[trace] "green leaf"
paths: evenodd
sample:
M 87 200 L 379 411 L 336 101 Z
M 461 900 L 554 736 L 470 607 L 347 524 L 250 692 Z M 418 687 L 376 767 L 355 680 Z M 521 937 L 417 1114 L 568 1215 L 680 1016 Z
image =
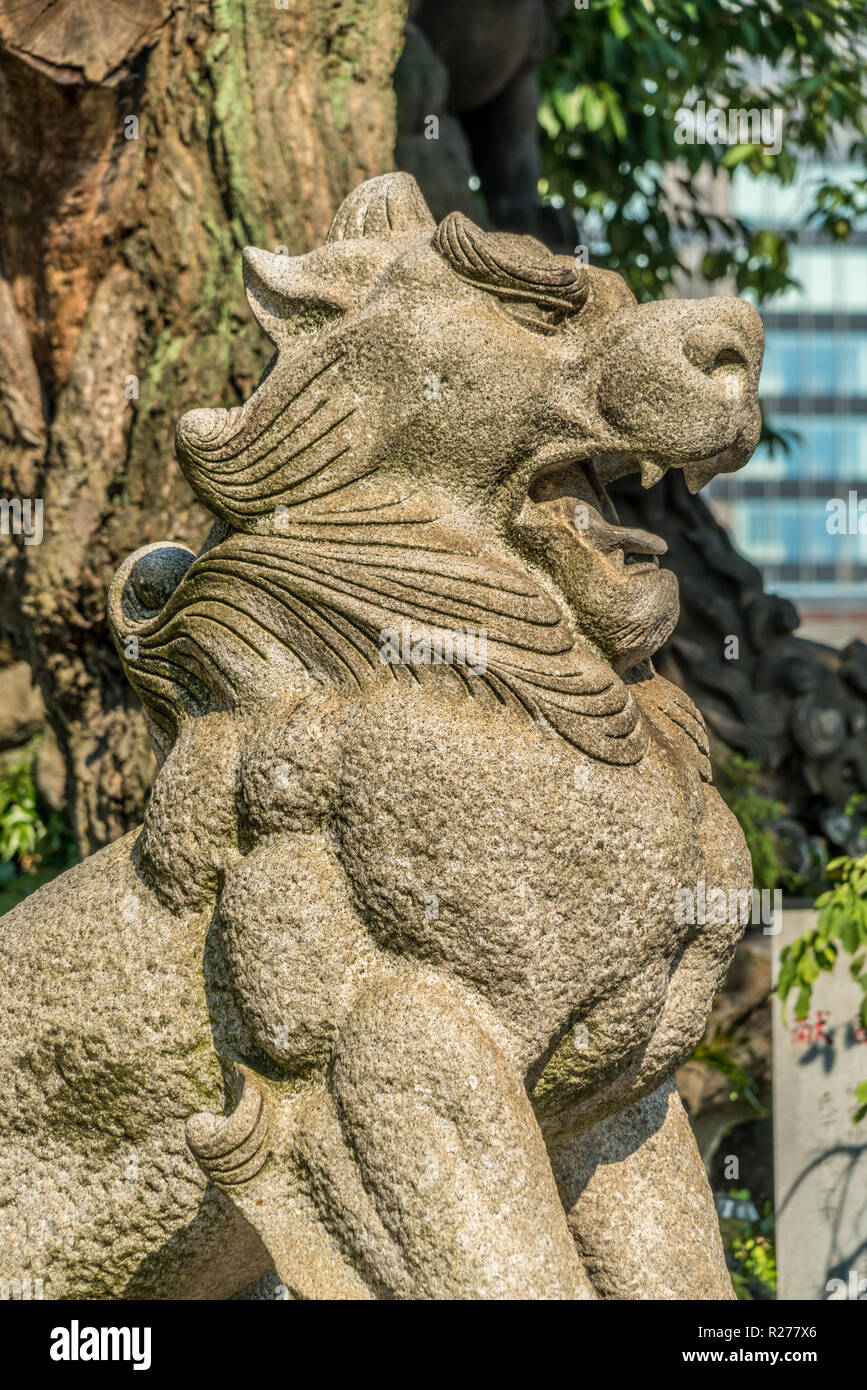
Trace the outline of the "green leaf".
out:
M 853 913 L 845 918 L 841 927 L 840 934 L 841 943 L 848 954 L 854 954 L 861 942 L 860 922 Z
M 838 903 L 836 895 L 832 895 L 831 901 L 826 906 L 822 908 L 818 915 L 818 928 L 830 941 L 835 939 L 839 936 L 840 918 L 837 911 Z
M 558 135 L 562 128 L 561 123 L 557 117 L 550 99 L 544 98 L 540 104 L 537 114 L 539 123 L 548 136 L 552 139 Z
M 614 34 L 620 39 L 625 39 L 631 34 L 631 27 L 622 9 L 619 5 L 612 5 L 608 12 L 609 23 Z
M 606 123 L 607 111 L 606 105 L 602 98 L 595 92 L 589 89 L 585 89 L 582 112 L 584 123 L 589 131 L 593 132 L 601 130 Z
M 577 87 L 570 90 L 555 89 L 551 94 L 551 99 L 554 111 L 565 129 L 572 130 L 580 123 L 585 100 L 588 90 Z
M 626 140 L 626 123 L 620 103 L 616 95 L 612 92 L 607 99 L 607 106 L 610 123 L 615 134 L 619 140 Z
M 752 159 L 760 147 L 750 144 L 739 144 L 728 148 L 721 162 L 727 168 L 732 169 Z

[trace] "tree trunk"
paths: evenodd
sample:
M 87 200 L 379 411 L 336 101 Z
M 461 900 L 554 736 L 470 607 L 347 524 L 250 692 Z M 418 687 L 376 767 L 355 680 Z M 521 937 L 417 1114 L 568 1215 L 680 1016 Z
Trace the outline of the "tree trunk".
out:
M 30 662 L 66 760 L 74 830 L 83 854 L 116 838 L 138 818 L 154 767 L 142 718 L 108 639 L 104 618 L 107 586 L 119 561 L 141 544 L 164 538 L 198 545 L 209 525 L 174 461 L 173 432 L 176 419 L 190 407 L 232 404 L 249 394 L 268 355 L 243 302 L 239 251 L 247 243 L 298 253 L 322 242 L 335 207 L 357 182 L 393 167 L 394 109 L 391 75 L 402 45 L 405 0 L 204 0 L 173 8 L 166 0 L 88 7 L 66 0 L 22 7 L 17 0 L 0 1 L 0 498 L 42 503 L 43 537 L 9 513 L 0 542 L 0 627 L 16 655 Z

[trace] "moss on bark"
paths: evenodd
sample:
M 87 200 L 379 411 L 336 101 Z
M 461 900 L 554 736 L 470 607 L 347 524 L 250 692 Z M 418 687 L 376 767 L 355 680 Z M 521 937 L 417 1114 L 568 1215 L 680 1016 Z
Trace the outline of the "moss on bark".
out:
M 266 0 L 202 0 L 172 9 L 153 0 L 138 37 L 111 30 L 113 10 L 100 12 L 98 33 L 76 32 L 76 52 L 65 55 L 15 29 L 14 6 L 0 4 L 0 495 L 44 499 L 43 544 L 25 547 L 22 537 L 0 537 L 0 628 L 18 654 L 30 661 L 73 776 L 73 824 L 83 853 L 119 836 L 139 815 L 153 769 L 142 719 L 113 654 L 104 623 L 105 594 L 116 565 L 132 548 L 163 537 L 198 544 L 208 525 L 174 461 L 173 432 L 177 417 L 194 406 L 235 403 L 251 390 L 268 354 L 244 303 L 239 251 L 248 242 L 298 253 L 321 242 L 337 204 L 357 182 L 393 167 L 394 113 L 392 74 L 402 43 L 405 0 L 294 0 L 285 10 Z

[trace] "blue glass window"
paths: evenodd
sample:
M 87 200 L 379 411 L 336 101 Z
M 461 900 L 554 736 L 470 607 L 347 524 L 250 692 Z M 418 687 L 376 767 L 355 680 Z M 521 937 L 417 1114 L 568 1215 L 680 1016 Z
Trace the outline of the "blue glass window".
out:
M 867 332 L 835 331 L 814 331 L 799 327 L 793 331 L 772 329 L 767 332 L 764 362 L 761 379 L 761 392 L 764 397 L 867 397 Z
M 811 480 L 827 480 L 829 487 L 828 495 L 832 495 L 835 482 L 856 482 L 867 477 L 867 416 L 862 419 L 850 416 L 791 414 L 774 412 L 770 422 L 776 430 L 787 435 L 790 445 L 788 454 L 778 448 L 772 456 L 765 445 L 759 446 L 744 476 L 751 481 L 803 478 Z

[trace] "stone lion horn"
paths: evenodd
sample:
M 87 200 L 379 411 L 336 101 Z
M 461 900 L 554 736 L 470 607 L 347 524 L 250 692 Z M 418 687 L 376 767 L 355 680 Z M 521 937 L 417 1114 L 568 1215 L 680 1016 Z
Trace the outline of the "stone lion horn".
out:
M 50 1297 L 226 1297 L 273 1269 L 292 1296 L 361 1298 L 731 1298 L 712 1199 L 671 1075 L 696 1044 L 742 927 L 738 912 L 702 927 L 678 919 L 678 892 L 701 881 L 741 904 L 751 876 L 744 838 L 711 784 L 703 722 L 687 697 L 655 674 L 650 659 L 677 621 L 677 586 L 658 536 L 620 525 L 605 483 L 634 469 L 647 487 L 678 466 L 692 488 L 748 459 L 758 438 L 762 325 L 750 307 L 734 298 L 638 305 L 618 276 L 553 255 L 532 239 L 485 232 L 455 213 L 436 227 L 413 179 L 394 173 L 362 185 L 341 205 L 324 246 L 300 257 L 244 252 L 246 296 L 276 352 L 251 400 L 231 411 L 193 409 L 177 425 L 178 458 L 196 494 L 218 519 L 199 555 L 177 545 L 146 546 L 121 565 L 108 598 L 111 629 L 152 731 L 161 767 L 141 828 L 44 887 L 4 919 L 4 1206 L 3 1271 L 45 1274 Z

